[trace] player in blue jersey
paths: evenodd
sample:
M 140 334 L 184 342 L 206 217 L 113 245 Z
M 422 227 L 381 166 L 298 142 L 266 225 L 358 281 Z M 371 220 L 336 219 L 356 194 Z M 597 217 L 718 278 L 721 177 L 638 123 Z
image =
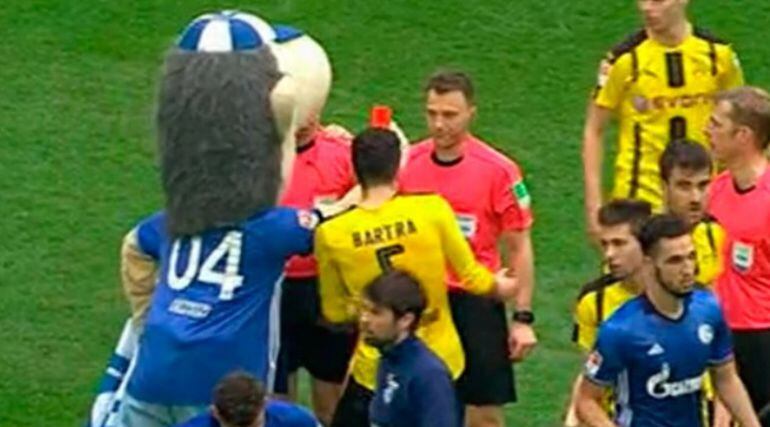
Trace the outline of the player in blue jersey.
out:
M 320 427 L 319 423 L 312 414 L 300 406 L 287 402 L 266 399 L 264 388 L 254 377 L 244 372 L 235 372 L 227 376 L 220 381 L 214 391 L 213 402 L 209 411 L 178 425 L 177 427 Z
M 710 369 L 719 398 L 743 427 L 759 427 L 759 423 L 735 368 L 730 334 L 717 301 L 708 291 L 697 289 L 695 285 L 696 254 L 688 226 L 680 218 L 670 215 L 656 215 L 642 227 L 638 237 L 644 253 L 643 277 L 645 293 L 622 306 L 601 327 L 595 348 L 588 359 L 579 391 L 577 405 L 579 418 L 588 426 L 670 427 L 706 427 L 699 404 L 705 369 Z M 607 387 L 613 389 L 617 404 L 615 421 L 611 421 L 601 405 Z

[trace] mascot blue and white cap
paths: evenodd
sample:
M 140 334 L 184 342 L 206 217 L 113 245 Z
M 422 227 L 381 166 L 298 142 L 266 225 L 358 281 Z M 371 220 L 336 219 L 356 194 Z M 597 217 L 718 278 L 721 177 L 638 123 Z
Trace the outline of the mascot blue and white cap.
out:
M 323 48 L 308 35 L 289 27 L 272 26 L 256 16 L 234 10 L 198 16 L 183 32 L 176 47 L 167 54 L 158 102 L 157 123 L 163 187 L 166 194 L 169 232 L 175 236 L 196 234 L 205 229 L 234 223 L 246 218 L 257 210 L 275 205 L 283 184 L 289 176 L 295 153 L 295 131 L 323 108 L 330 90 L 332 75 L 330 62 Z

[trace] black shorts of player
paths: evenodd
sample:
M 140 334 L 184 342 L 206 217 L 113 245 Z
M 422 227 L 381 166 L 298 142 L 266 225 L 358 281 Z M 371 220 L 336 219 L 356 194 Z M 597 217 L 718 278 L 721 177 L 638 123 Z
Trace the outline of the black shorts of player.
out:
M 449 293 L 449 298 L 453 319 L 462 343 L 466 360 L 465 370 L 457 381 L 459 399 L 466 405 L 481 406 L 493 405 L 497 406 L 516 401 L 513 367 L 509 357 L 508 342 L 508 329 L 505 306 L 500 301 L 463 292 L 454 292 Z
M 763 427 L 770 427 L 770 329 L 762 330 L 733 330 L 733 335 L 735 359 L 740 377 L 745 386 L 754 407 L 759 416 Z
M 369 390 L 355 381 L 352 377 L 350 377 L 336 408 L 330 427 L 370 427 L 369 412 L 370 405 L 374 395 L 373 391 Z
M 285 279 L 282 285 L 281 308 L 281 343 L 275 387 L 277 393 L 287 393 L 289 375 L 296 372 L 300 368 L 304 368 L 315 378 L 330 383 L 343 383 L 356 341 L 356 334 L 350 330 L 335 329 L 322 323 L 317 277 L 298 279 Z

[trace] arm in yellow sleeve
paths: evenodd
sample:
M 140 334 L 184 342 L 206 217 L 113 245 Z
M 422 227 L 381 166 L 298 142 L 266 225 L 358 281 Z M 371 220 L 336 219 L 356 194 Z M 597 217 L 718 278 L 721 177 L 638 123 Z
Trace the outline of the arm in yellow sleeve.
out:
M 323 316 L 328 322 L 337 324 L 355 321 L 355 315 L 350 309 L 350 296 L 344 284 L 343 279 L 333 258 L 333 254 L 326 242 L 325 228 L 323 224 L 316 229 L 315 236 L 315 255 L 318 265 L 320 302 Z
M 721 63 L 719 65 L 721 70 L 725 70 L 720 79 L 720 89 L 725 90 L 745 85 L 742 68 L 738 57 L 735 51 L 729 46 L 723 46 L 723 51 L 721 55 L 719 55 Z
M 435 211 L 438 216 L 438 227 L 440 231 L 443 250 L 450 264 L 460 280 L 464 288 L 469 292 L 476 294 L 488 294 L 495 290 L 495 277 L 484 266 L 477 262 L 468 243 L 462 233 L 453 212 L 447 202 L 437 196 Z
M 587 353 L 592 350 L 596 340 L 598 328 L 598 322 L 596 308 L 594 301 L 593 294 L 587 294 L 580 299 L 576 307 L 574 317 L 576 332 L 575 342 L 581 349 Z
M 149 306 L 150 299 L 154 291 L 158 271 L 158 267 L 154 259 L 143 252 L 139 246 L 136 229 L 132 229 L 124 238 L 121 249 L 121 267 L 120 271 L 123 290 L 129 302 L 132 313 L 132 320 L 135 326 L 140 325 Z

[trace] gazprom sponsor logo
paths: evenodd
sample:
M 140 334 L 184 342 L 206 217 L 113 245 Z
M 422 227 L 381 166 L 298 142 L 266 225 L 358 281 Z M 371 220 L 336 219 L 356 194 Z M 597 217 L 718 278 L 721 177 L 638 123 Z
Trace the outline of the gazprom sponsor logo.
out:
M 647 391 L 649 395 L 658 399 L 663 399 L 671 397 L 676 397 L 701 391 L 703 378 L 702 375 L 695 377 L 673 382 L 668 382 L 671 372 L 668 364 L 664 363 L 660 372 L 650 377 L 647 382 Z

